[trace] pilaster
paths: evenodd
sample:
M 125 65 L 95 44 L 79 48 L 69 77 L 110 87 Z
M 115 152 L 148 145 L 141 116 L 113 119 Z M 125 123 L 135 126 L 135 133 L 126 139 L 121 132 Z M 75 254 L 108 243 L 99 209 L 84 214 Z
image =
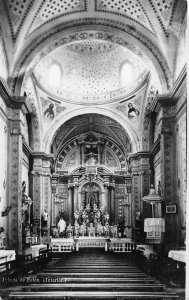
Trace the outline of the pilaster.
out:
M 44 153 L 33 153 L 33 169 L 32 173 L 33 177 L 33 209 L 34 233 L 39 235 L 40 242 L 48 242 L 50 231 L 50 217 L 52 214 L 52 201 L 51 178 L 51 167 L 53 160 L 52 156 Z M 45 209 L 48 215 L 47 226 L 47 231 L 42 230 L 42 216 Z
M 149 152 L 138 152 L 130 157 L 131 177 L 132 186 L 131 195 L 131 202 L 132 206 L 131 209 L 132 213 L 131 220 L 133 227 L 133 238 L 137 241 L 141 242 L 144 240 L 143 229 L 143 221 L 144 217 L 142 197 L 148 194 L 150 186 L 150 171 L 149 156 L 150 156 Z
M 175 138 L 173 129 L 174 123 L 174 119 L 168 119 L 164 118 L 162 121 L 162 125 L 160 145 L 161 161 L 162 187 L 165 205 L 177 204 L 177 200 L 176 193 L 174 193 L 175 172 L 176 168 L 175 161 Z M 173 249 L 178 246 L 178 218 L 177 214 L 165 214 L 165 225 L 166 223 L 165 232 L 165 247 L 166 251 Z
M 7 241 L 8 247 L 16 250 L 20 255 L 22 252 L 22 189 L 21 191 L 22 184 L 22 146 L 21 123 L 21 111 L 22 107 L 25 102 L 26 98 L 24 97 L 14 97 L 10 98 L 10 103 L 7 102 L 10 108 L 8 110 L 8 134 L 9 138 L 8 143 L 8 184 L 7 205 L 10 209 L 8 216 L 8 232 Z

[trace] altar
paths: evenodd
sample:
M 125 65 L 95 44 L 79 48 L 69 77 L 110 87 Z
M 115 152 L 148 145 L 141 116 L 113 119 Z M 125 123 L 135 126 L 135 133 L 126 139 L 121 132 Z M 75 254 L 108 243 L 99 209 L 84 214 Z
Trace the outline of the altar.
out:
M 131 252 L 135 250 L 136 248 L 136 244 L 129 238 L 117 238 L 103 237 L 99 237 L 79 236 L 81 237 L 61 238 L 52 238 L 51 240 L 51 244 L 52 252 L 59 253 L 77 251 L 84 248 L 100 248 L 106 250 L 104 251 L 123 252 Z
M 80 238 L 76 239 L 76 251 L 79 251 L 80 248 L 104 248 L 106 252 L 107 250 L 108 252 L 108 243 L 109 239 L 108 238 L 100 237 L 78 237 Z
M 66 216 L 63 215 L 63 212 L 58 215 L 57 226 L 53 227 L 51 238 L 51 244 L 52 252 L 67 252 L 78 251 L 83 248 L 101 248 L 106 251 L 123 252 L 130 252 L 135 249 L 135 245 L 132 240 L 124 235 L 125 221 L 123 217 L 119 217 L 117 224 L 111 222 L 109 212 L 102 207 L 103 206 L 99 207 L 99 203 L 94 201 L 92 202 L 85 202 L 83 207 L 82 204 L 79 209 L 74 212 L 74 222 L 66 223 Z M 60 227 L 60 221 L 64 226 Z M 91 193 L 89 199 L 91 201 Z

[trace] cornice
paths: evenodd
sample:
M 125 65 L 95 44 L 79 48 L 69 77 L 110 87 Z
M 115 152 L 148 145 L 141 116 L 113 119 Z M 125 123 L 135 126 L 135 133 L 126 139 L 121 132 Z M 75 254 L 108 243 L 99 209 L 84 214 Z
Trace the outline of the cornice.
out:
M 160 149 L 160 145 L 161 135 L 159 135 L 157 140 L 155 142 L 151 147 L 150 151 L 150 155 L 154 156 L 153 157 L 157 154 Z
M 22 144 L 23 152 L 28 156 L 26 157 L 31 157 L 33 153 L 33 151 L 29 145 L 28 145 L 24 139 L 22 140 Z
M 10 108 L 17 109 L 24 109 L 25 107 L 25 113 L 26 111 L 30 112 L 32 111 L 28 109 L 29 105 L 28 103 L 26 106 L 26 96 L 13 96 L 10 91 L 10 89 L 8 85 L 5 80 L 1 77 L 0 78 L 0 94 L 2 98 L 2 99 L 5 103 L 6 106 Z
M 5 80 L 1 77 L 0 78 L 0 94 L 2 98 L 3 101 L 5 102 L 6 106 L 11 107 L 12 95 L 8 86 Z
M 159 95 L 156 96 L 158 97 L 155 97 L 151 106 L 151 111 L 157 112 L 156 113 L 160 111 L 161 107 L 165 107 L 169 106 L 170 107 L 176 105 L 179 100 L 187 88 L 187 81 L 186 83 L 187 75 L 187 66 L 185 65 L 177 79 L 170 93 Z
M 128 156 L 132 159 L 138 159 L 145 158 L 149 158 L 150 154 L 150 152 L 148 151 L 141 151 L 133 154 L 131 154 Z
M 54 162 L 54 154 L 47 154 L 44 152 L 33 152 L 32 155 L 33 158 L 38 158 L 44 160 L 46 159 L 47 160 Z
M 186 63 L 182 70 L 175 83 L 170 93 L 170 97 L 177 101 L 179 100 L 181 94 L 186 90 L 187 86 L 187 65 Z

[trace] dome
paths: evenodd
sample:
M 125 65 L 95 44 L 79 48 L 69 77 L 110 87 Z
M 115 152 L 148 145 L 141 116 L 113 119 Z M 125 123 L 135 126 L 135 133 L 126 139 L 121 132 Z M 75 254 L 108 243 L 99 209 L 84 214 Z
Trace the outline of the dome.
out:
M 82 102 L 90 104 L 94 103 L 98 104 L 117 101 L 121 95 L 124 96 L 134 91 L 139 84 L 144 80 L 144 74 L 146 74 L 146 67 L 142 59 L 130 50 L 120 45 L 106 41 L 94 39 L 86 39 L 88 40 L 75 41 L 66 45 L 57 48 L 39 61 L 35 68 L 33 73 L 36 81 L 41 88 L 45 89 L 46 92 L 60 99 L 70 101 L 75 103 L 82 104 Z M 112 94 L 116 91 L 116 95 Z

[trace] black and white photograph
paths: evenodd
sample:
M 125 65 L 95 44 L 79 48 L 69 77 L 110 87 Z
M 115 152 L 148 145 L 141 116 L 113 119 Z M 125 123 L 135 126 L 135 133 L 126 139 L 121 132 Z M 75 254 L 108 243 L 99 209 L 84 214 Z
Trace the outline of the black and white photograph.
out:
M 189 211 L 187 183 L 189 179 L 187 168 L 187 116 L 189 112 L 187 104 L 187 62 L 189 57 L 188 0 L 0 0 L 0 300 L 93 300 L 189 300 L 189 254 L 187 250 L 189 241 Z

